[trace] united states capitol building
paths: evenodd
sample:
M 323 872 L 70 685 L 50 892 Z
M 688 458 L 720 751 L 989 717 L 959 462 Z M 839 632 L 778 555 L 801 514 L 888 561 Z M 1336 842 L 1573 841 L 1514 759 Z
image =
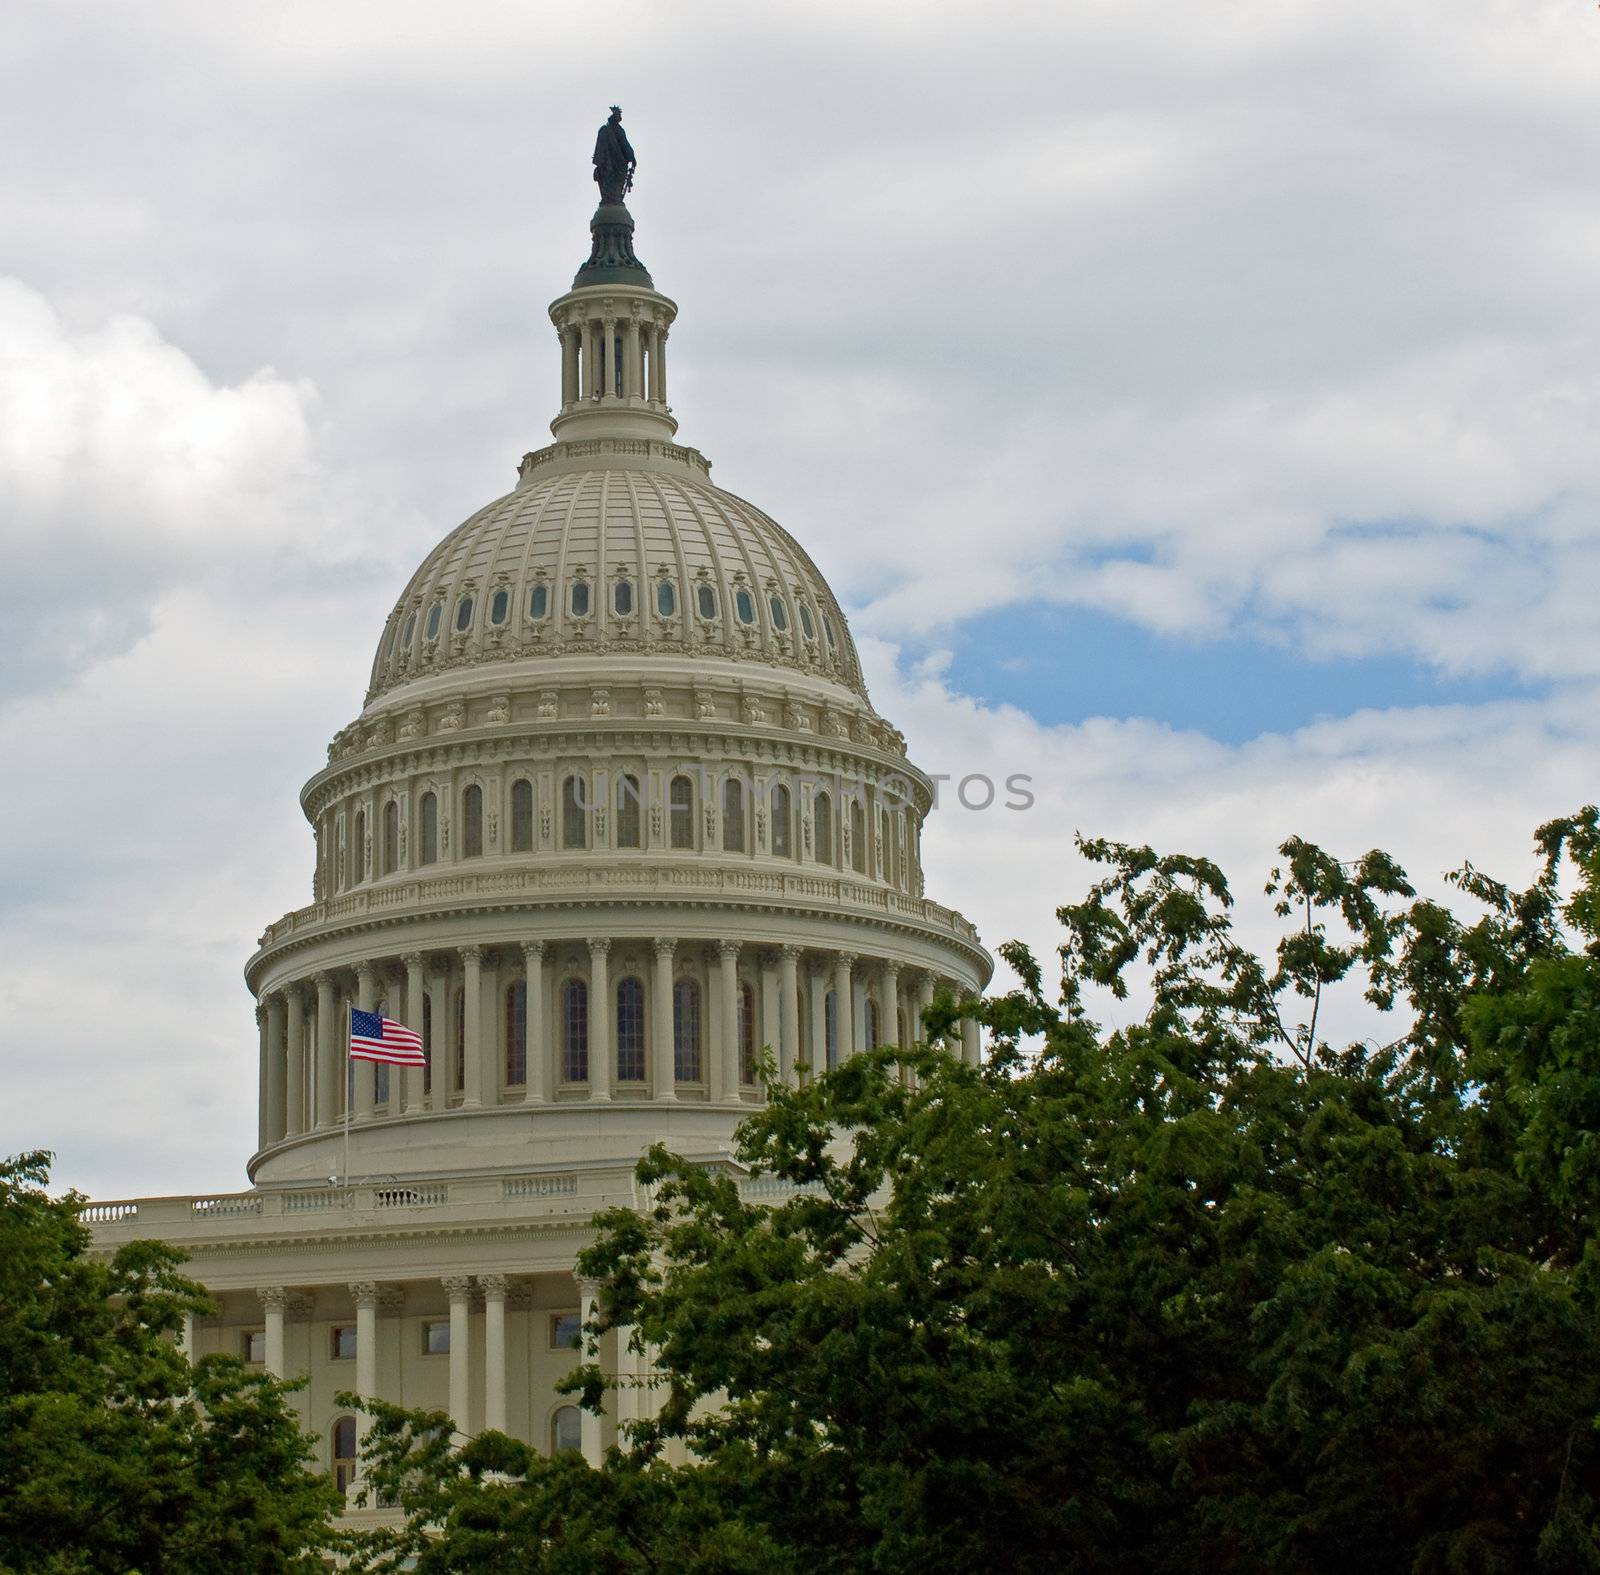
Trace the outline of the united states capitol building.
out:
M 560 352 L 553 442 L 522 457 L 514 488 L 448 532 L 405 584 L 379 634 L 365 702 L 300 794 L 316 843 L 311 903 L 269 923 L 245 969 L 259 1019 L 259 1132 L 246 1192 L 92 1203 L 86 1211 L 101 1245 L 154 1236 L 182 1248 L 220 1309 L 189 1328 L 192 1353 L 228 1352 L 299 1379 L 301 1419 L 342 1481 L 353 1476 L 358 1424 L 334 1400 L 340 1390 L 449 1413 L 463 1432 L 497 1427 L 545 1448 L 600 1454 L 644 1400 L 626 1383 L 598 1419 L 556 1392 L 595 1291 L 574 1272 L 598 1209 L 637 1204 L 635 1162 L 652 1143 L 730 1171 L 734 1128 L 763 1098 L 763 1068 L 786 1083 L 878 1043 L 911 1043 L 936 992 L 981 992 L 992 966 L 969 922 L 924 894 L 922 835 L 934 790 L 868 696 L 846 617 L 802 545 L 760 509 L 713 484 L 702 453 L 678 443 L 667 350 L 678 311 L 633 252 L 633 221 L 613 180 L 592 220 L 592 255 L 548 311 Z M 421 1032 L 429 1066 L 410 1070 L 347 1060 L 350 1008 L 379 1011 Z M 607 1370 L 638 1379 L 640 1358 L 613 1333 L 598 1353 Z M 950 1051 L 978 1060 L 975 1025 Z M 744 1178 L 752 1198 L 779 1184 Z

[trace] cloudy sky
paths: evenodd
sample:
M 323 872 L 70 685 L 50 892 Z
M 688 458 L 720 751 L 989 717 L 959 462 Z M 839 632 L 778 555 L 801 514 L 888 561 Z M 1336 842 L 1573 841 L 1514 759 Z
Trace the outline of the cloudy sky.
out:
M 1428 886 L 1463 858 L 1521 878 L 1533 824 L 1595 798 L 1600 722 L 1600 11 L 1581 0 L 1291 0 L 657 4 L 13 0 L 0 46 L 0 516 L 8 601 L 0 716 L 10 755 L 0 908 L 0 1150 L 53 1147 L 59 1179 L 102 1197 L 238 1187 L 255 1126 L 255 1028 L 240 970 L 264 922 L 308 900 L 312 844 L 295 796 L 360 702 L 381 620 L 418 559 L 445 531 L 512 483 L 517 457 L 546 440 L 559 374 L 545 309 L 586 254 L 593 130 L 617 99 L 642 162 L 633 201 L 640 254 L 681 309 L 672 367 L 682 437 L 806 543 L 852 613 L 878 703 L 929 771 L 1031 774 L 1037 801 L 1027 813 L 947 804 L 929 832 L 930 893 L 965 909 L 987 937 L 1053 945 L 1053 909 L 1082 888 L 1074 829 L 1214 853 L 1254 892 L 1279 840 L 1299 832 L 1346 854 L 1386 845 Z

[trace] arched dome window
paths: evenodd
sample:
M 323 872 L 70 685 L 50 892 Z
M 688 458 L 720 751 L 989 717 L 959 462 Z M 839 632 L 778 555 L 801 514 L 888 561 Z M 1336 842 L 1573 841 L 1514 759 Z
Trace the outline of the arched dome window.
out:
M 492 625 L 499 626 L 505 623 L 509 614 L 510 598 L 510 591 L 502 586 L 495 590 L 491 599 L 489 620 Z
M 669 790 L 669 842 L 672 849 L 692 849 L 694 845 L 694 790 L 692 780 L 683 774 L 672 778 Z
M 583 618 L 588 616 L 590 609 L 590 587 L 586 581 L 578 579 L 571 585 L 569 595 L 569 607 L 572 617 Z
M 353 883 L 361 883 L 366 877 L 366 818 L 364 810 L 358 810 L 355 817 L 351 859 L 352 879 Z
M 769 597 L 769 609 L 773 626 L 775 630 L 781 633 L 787 631 L 788 625 L 787 610 L 781 598 L 776 595 Z
M 355 1417 L 346 1415 L 335 1419 L 330 1430 L 330 1463 L 335 1485 L 340 1493 L 347 1493 L 355 1479 L 357 1466 L 357 1430 Z
M 469 784 L 464 791 L 462 805 L 462 857 L 477 857 L 483 855 L 483 789 L 477 784 Z
M 771 832 L 771 850 L 774 856 L 787 857 L 791 855 L 791 797 L 789 789 L 780 782 L 772 787 L 770 802 Z
M 665 619 L 675 616 L 676 604 L 675 587 L 671 581 L 663 579 L 656 583 L 656 606 L 658 614 Z
M 618 617 L 631 617 L 634 609 L 634 595 L 632 583 L 629 579 L 619 579 L 613 587 L 613 610 Z
M 646 1074 L 645 995 L 643 982 L 638 977 L 628 977 L 619 981 L 616 990 L 616 1077 L 618 1082 L 643 1082 Z
M 457 633 L 464 633 L 470 628 L 474 607 L 474 599 L 472 595 L 466 594 L 459 599 L 454 622 L 454 626 Z
M 534 584 L 530 591 L 528 616 L 531 621 L 535 622 L 545 619 L 549 609 L 549 590 L 547 584 L 541 581 Z
M 443 603 L 436 602 L 430 607 L 427 617 L 425 628 L 425 638 L 430 641 L 437 639 L 440 629 L 443 613 Z
M 826 993 L 824 1007 L 824 1033 L 826 1066 L 830 1071 L 839 1065 L 839 998 L 836 991 L 831 990 Z
M 748 625 L 755 623 L 755 605 L 753 595 L 746 589 L 740 588 L 735 593 L 735 606 L 736 614 L 740 622 Z
M 755 1004 L 753 987 L 748 983 L 742 983 L 739 988 L 737 1003 L 738 1019 L 737 1024 L 740 1079 L 743 1084 L 754 1084 L 756 1076 Z
M 504 1079 L 508 1086 L 520 1086 L 526 1084 L 527 1058 L 527 1000 L 525 980 L 517 980 L 507 988 L 505 1000 L 505 1040 Z
M 866 843 L 864 810 L 860 800 L 856 798 L 851 800 L 849 809 L 851 836 L 851 861 L 853 870 L 859 874 L 866 874 Z
M 532 783 L 524 778 L 513 782 L 511 793 L 511 840 L 513 852 L 527 852 L 532 850 L 534 813 L 533 790 Z
M 588 987 L 584 980 L 567 979 L 563 986 L 561 1000 L 562 1056 L 562 1077 L 566 1082 L 587 1082 L 589 1041 L 588 1006 Z
M 550 1425 L 550 1451 L 552 1455 L 568 1452 L 578 1452 L 581 1448 L 581 1419 L 578 1407 L 571 1405 L 562 1405 L 552 1413 Z
M 818 863 L 830 866 L 834 865 L 833 809 L 831 795 L 824 791 L 816 794 L 813 807 L 816 858 Z
M 678 1082 L 700 1082 L 702 1073 L 701 1064 L 700 993 L 698 983 L 691 980 L 680 980 L 674 985 L 673 996 L 674 1051 L 674 1075 Z
M 567 849 L 583 849 L 587 847 L 587 794 L 584 782 L 577 775 L 568 775 L 563 783 L 562 826 L 563 847 Z
M 737 777 L 729 777 L 723 784 L 723 817 L 722 832 L 723 850 L 727 852 L 744 852 L 746 847 L 745 810 L 745 796 L 743 783 Z
M 815 627 L 810 608 L 803 601 L 798 604 L 798 614 L 803 635 L 808 641 L 815 640 Z
M 438 857 L 438 807 L 435 792 L 429 791 L 422 795 L 419 807 L 419 863 L 425 865 L 435 863 Z
M 717 616 L 717 602 L 715 589 L 709 583 L 701 583 L 697 588 L 696 594 L 698 611 L 701 618 L 711 620 Z
M 639 849 L 642 845 L 641 797 L 639 777 L 624 772 L 618 776 L 616 788 L 616 845 L 620 848 Z
M 399 825 L 399 808 L 397 802 L 392 799 L 385 803 L 382 814 L 382 873 L 386 875 L 395 873 L 398 869 Z

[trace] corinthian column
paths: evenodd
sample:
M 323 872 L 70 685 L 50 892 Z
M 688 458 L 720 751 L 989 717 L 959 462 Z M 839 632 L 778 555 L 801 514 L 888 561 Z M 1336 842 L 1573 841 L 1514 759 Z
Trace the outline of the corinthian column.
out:
M 721 1016 L 719 1061 L 715 1081 L 709 1080 L 715 1098 L 732 1103 L 740 1099 L 740 1084 L 738 1014 L 738 960 L 740 947 L 737 941 L 723 940 L 718 943 L 719 985 Z
M 425 991 L 423 954 L 414 951 L 406 954 L 402 959 L 406 969 L 407 998 L 406 1024 L 421 1037 L 423 1031 Z M 407 1113 L 420 1112 L 424 1107 L 424 1069 L 419 1066 L 402 1068 L 404 1084 L 404 1108 Z
M 259 1037 L 258 1074 L 258 1150 L 265 1148 L 269 1142 L 269 1123 L 268 1092 L 270 1081 L 271 1044 L 270 1039 L 270 1021 L 265 999 L 260 999 L 257 1004 L 256 1009 Z
M 788 1086 L 797 1086 L 796 1066 L 802 1055 L 799 1039 L 799 1006 L 798 965 L 801 948 L 787 944 L 780 950 L 780 1018 L 779 1069 L 781 1081 Z
M 290 1294 L 284 1287 L 266 1287 L 257 1289 L 257 1295 L 263 1306 L 265 1327 L 265 1352 L 264 1365 L 268 1373 L 278 1379 L 287 1378 L 285 1346 L 285 1323 Z
M 612 1043 L 610 990 L 608 966 L 610 939 L 592 938 L 587 942 L 590 956 L 589 1027 L 589 1097 L 596 1101 L 610 1101 L 614 1052 Z
M 836 999 L 836 1045 L 838 1061 L 841 1065 L 855 1053 L 854 1018 L 853 966 L 856 960 L 853 954 L 841 953 L 835 957 L 834 984 Z
M 292 984 L 286 991 L 287 1009 L 285 1059 L 285 1127 L 287 1135 L 296 1135 L 307 1130 L 305 1055 L 305 995 L 300 984 Z
M 586 1463 L 597 1469 L 603 1462 L 602 1418 L 585 1408 L 580 1410 L 580 1448 Z M 599 1282 L 581 1277 L 577 1282 L 580 1293 L 580 1318 L 585 1331 L 582 1337 L 584 1354 L 587 1359 L 598 1360 L 598 1344 L 587 1332 L 588 1326 L 596 1316 L 599 1291 Z
M 448 1376 L 448 1409 L 458 1435 L 469 1432 L 469 1323 L 472 1282 L 470 1276 L 452 1276 L 443 1278 L 442 1282 L 449 1299 L 450 1342 Z
M 548 1093 L 547 1067 L 548 1053 L 543 981 L 544 942 L 525 942 L 523 948 L 525 972 L 526 1007 L 525 1020 L 526 1070 L 525 1102 L 544 1102 Z
M 479 1275 L 479 1287 L 485 1297 L 485 1395 L 483 1423 L 485 1429 L 505 1432 L 507 1419 L 507 1382 L 505 1318 L 508 1283 L 504 1274 Z
M 342 1063 L 335 1031 L 335 988 L 332 975 L 320 972 L 315 979 L 317 995 L 316 1084 L 316 1126 L 320 1129 L 330 1129 L 337 1123 L 339 1115 L 339 1079 Z
M 376 1066 L 372 1061 L 361 1060 L 354 1063 L 354 1077 L 355 1099 L 353 1115 L 357 1121 L 371 1121 L 375 1111 L 375 1084 Z M 377 1003 L 375 970 L 370 962 L 362 962 L 357 965 L 358 996 L 357 1001 L 360 1010 L 370 1013 L 375 1011 Z
M 482 947 L 469 946 L 459 949 L 463 965 L 463 1109 L 478 1108 L 482 1103 L 482 1058 L 481 1053 L 482 1019 Z
M 661 1102 L 676 1101 L 673 1030 L 673 957 L 675 942 L 659 938 L 654 944 L 654 969 L 652 989 L 653 1029 L 651 1046 L 654 1076 L 654 1098 Z

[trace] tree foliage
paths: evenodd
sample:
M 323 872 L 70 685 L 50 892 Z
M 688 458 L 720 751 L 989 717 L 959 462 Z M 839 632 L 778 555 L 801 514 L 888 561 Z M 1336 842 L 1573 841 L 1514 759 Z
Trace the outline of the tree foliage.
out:
M 307 1474 L 311 1452 L 279 1385 L 231 1358 L 209 1357 L 192 1366 L 176 1342 L 185 1315 L 211 1309 L 204 1288 L 178 1275 L 179 1253 L 153 1241 L 127 1244 L 108 1259 L 92 1257 L 78 1197 L 51 1198 L 46 1191 L 48 1155 L 33 1153 L 0 1162 L 0 1571 L 7 1575 L 223 1575 L 319 1570 L 337 1495 L 328 1477 Z
M 972 1012 L 989 1026 L 994 1054 L 981 1070 L 929 1049 L 865 1054 L 754 1112 L 739 1133 L 740 1161 L 797 1189 L 775 1208 L 743 1199 L 735 1178 L 656 1150 L 640 1166 L 653 1207 L 608 1213 L 580 1267 L 605 1281 L 600 1327 L 627 1328 L 656 1361 L 655 1411 L 596 1472 L 489 1435 L 452 1454 L 433 1419 L 384 1409 L 376 1436 L 379 1479 L 408 1506 L 407 1529 L 367 1555 L 372 1569 L 605 1571 L 1034 1572 L 1600 1571 L 1600 1300 L 1600 831 L 1591 808 L 1539 830 L 1540 872 L 1522 891 L 1463 867 L 1452 905 L 1418 897 L 1395 861 L 1376 851 L 1349 863 L 1293 839 L 1267 885 L 1283 928 L 1267 956 L 1240 941 L 1223 872 L 1206 860 L 1102 841 L 1081 844 L 1104 876 L 1059 916 L 1065 928 L 1059 1001 L 1025 947 L 1002 948 L 1022 987 L 985 1003 L 941 1001 L 933 1032 Z M 1355 1044 L 1328 1042 L 1329 1003 L 1340 993 L 1384 1032 Z M 607 1380 L 590 1364 L 570 1381 L 589 1406 L 601 1405 Z M 1125 1025 L 1104 1029 L 1090 1012 L 1109 996 Z

